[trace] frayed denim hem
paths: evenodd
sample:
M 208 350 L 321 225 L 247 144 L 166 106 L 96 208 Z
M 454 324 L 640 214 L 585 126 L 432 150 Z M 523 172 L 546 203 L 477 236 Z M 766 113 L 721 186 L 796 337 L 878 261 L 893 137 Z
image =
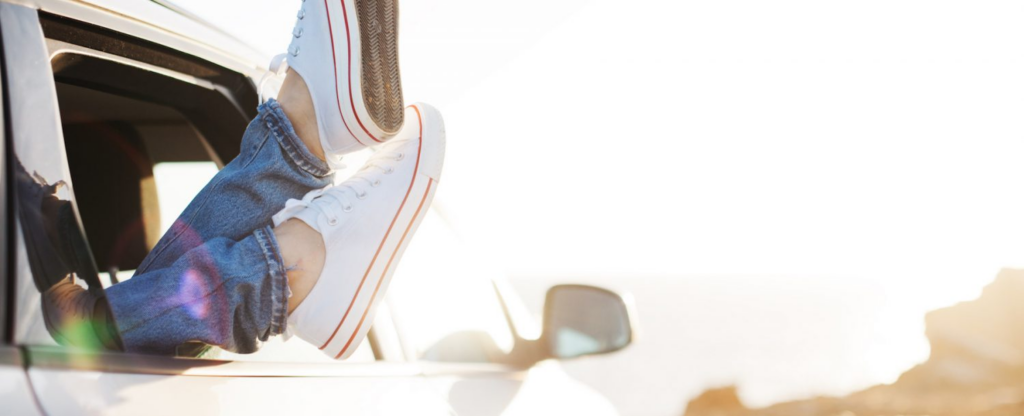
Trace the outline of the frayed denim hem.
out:
M 288 308 L 288 301 L 290 293 L 287 276 L 287 271 L 280 253 L 280 249 L 273 231 L 270 226 L 254 230 L 254 235 L 262 250 L 266 261 L 271 287 L 272 313 L 268 332 L 260 337 L 260 341 L 265 341 L 272 336 L 283 334 L 287 328 Z
M 301 169 L 319 179 L 330 175 L 332 171 L 326 162 L 313 155 L 297 135 L 291 122 L 287 117 L 279 103 L 272 99 L 259 107 L 260 116 L 291 160 Z

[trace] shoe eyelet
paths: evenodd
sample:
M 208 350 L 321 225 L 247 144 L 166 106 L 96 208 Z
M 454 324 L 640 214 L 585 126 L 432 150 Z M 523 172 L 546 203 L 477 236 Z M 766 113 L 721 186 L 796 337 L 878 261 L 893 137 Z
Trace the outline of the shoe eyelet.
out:
M 300 20 L 304 19 L 305 15 L 305 11 L 303 7 L 302 9 L 300 9 L 297 15 L 297 18 Z
M 349 213 L 347 212 L 352 212 L 354 208 L 352 207 L 354 206 L 347 206 L 343 208 L 343 212 Z
M 395 169 L 390 167 L 385 170 L 385 174 L 390 174 L 394 173 Z
M 335 218 L 330 218 L 328 222 L 330 226 L 335 226 L 338 224 L 338 220 Z
M 368 193 L 365 192 L 361 194 L 357 194 L 357 198 L 361 200 L 365 199 L 367 197 Z
M 373 182 L 372 186 L 375 187 L 379 186 L 381 183 L 381 181 L 379 180 L 377 180 Z
M 293 35 L 295 38 L 299 38 L 303 35 L 304 31 L 305 30 L 301 27 L 296 27 L 293 31 Z
M 298 56 L 300 52 L 300 48 L 299 46 L 295 46 L 290 52 L 292 56 L 296 57 Z
M 400 161 L 404 160 L 405 156 L 405 154 L 403 153 L 399 153 L 397 156 L 396 161 Z

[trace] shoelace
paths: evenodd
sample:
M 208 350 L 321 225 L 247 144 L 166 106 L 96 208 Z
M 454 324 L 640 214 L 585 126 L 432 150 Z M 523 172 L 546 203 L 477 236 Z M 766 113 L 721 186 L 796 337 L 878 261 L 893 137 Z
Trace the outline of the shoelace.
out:
M 258 85 L 258 89 L 259 103 L 265 103 L 266 101 L 265 89 L 266 83 L 275 77 L 281 77 L 286 73 L 289 67 L 287 60 L 288 54 L 279 54 L 272 59 L 267 72 L 263 74 Z
M 374 157 L 372 161 L 365 166 L 357 173 L 343 183 L 331 188 L 324 189 L 320 193 L 312 195 L 309 201 L 303 201 L 303 205 L 316 210 L 327 218 L 330 225 L 335 225 L 340 221 L 337 212 L 348 213 L 352 211 L 357 200 L 363 200 L 369 195 L 370 189 L 380 186 L 381 182 L 380 178 L 376 177 L 374 170 L 379 170 L 386 175 L 393 173 L 396 169 L 388 163 L 380 164 L 376 162 L 394 161 L 399 162 L 405 159 L 404 152 L 387 149 L 387 144 Z M 318 199 L 325 203 L 317 203 Z

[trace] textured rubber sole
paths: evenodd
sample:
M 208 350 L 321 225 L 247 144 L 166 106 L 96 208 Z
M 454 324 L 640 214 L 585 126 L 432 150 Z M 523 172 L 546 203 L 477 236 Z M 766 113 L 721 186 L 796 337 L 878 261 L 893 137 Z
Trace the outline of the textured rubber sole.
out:
M 362 55 L 362 92 L 366 108 L 372 120 L 380 129 L 389 134 L 395 134 L 400 130 L 404 122 L 404 104 L 398 58 L 398 29 L 399 9 L 398 0 L 356 0 Z

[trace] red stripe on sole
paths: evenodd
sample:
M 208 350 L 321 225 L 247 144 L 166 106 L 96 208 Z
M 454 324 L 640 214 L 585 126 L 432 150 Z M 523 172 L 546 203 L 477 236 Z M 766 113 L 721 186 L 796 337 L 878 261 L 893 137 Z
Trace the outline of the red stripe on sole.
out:
M 352 90 L 352 65 L 351 42 L 351 37 L 348 17 L 347 16 L 347 10 L 345 7 L 345 0 L 341 0 L 341 2 L 345 19 L 346 35 L 348 40 L 348 69 L 349 97 L 352 110 L 355 117 L 358 123 L 363 130 L 372 139 L 378 143 L 382 143 L 382 140 L 377 139 L 363 124 L 355 108 L 354 102 L 354 98 Z
M 343 113 L 341 111 L 342 107 L 340 103 L 340 94 L 338 91 L 338 86 L 336 78 L 337 76 L 337 63 L 334 39 L 333 38 L 333 28 L 330 17 L 329 6 L 327 0 L 324 0 L 325 5 L 325 9 L 327 12 L 327 20 L 329 28 L 329 33 L 331 42 L 332 62 L 334 63 L 336 92 L 336 100 L 342 121 L 351 136 L 357 140 L 361 145 L 366 146 L 352 131 L 344 117 Z M 349 72 L 349 88 L 351 89 L 351 75 Z M 349 61 L 351 61 L 351 53 L 349 50 Z M 329 138 L 321 138 L 324 140 L 329 140 Z M 344 4 L 342 4 L 343 10 L 344 13 Z M 350 65 L 349 71 L 351 70 L 351 63 Z M 346 20 L 346 27 L 347 25 L 347 18 Z
M 319 347 L 322 351 L 333 341 L 341 327 L 345 322 L 350 313 L 361 290 L 365 284 L 368 276 L 380 254 L 397 221 L 407 202 L 416 181 L 422 153 L 423 131 L 423 126 L 422 117 L 419 109 L 415 105 L 410 107 L 416 111 L 419 124 L 419 147 L 417 153 L 417 158 L 411 182 L 406 194 L 391 223 L 363 277 L 358 287 L 341 320 L 327 341 Z
M 426 190 L 412 219 L 406 229 L 398 245 L 389 259 L 384 271 L 379 280 L 369 303 L 352 335 L 335 359 L 337 359 L 344 355 L 344 354 L 352 344 L 356 336 L 359 332 L 371 308 L 385 278 L 392 265 L 396 255 L 400 250 L 413 226 L 419 217 L 426 201 L 432 188 L 434 179 L 430 178 Z

